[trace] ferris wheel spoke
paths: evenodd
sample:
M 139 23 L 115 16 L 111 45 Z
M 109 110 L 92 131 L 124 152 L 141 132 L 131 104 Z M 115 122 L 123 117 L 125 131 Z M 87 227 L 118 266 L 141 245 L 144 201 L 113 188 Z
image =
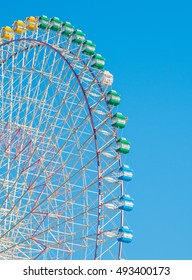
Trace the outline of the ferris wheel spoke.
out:
M 37 238 L 38 235 L 41 235 L 39 234 L 33 237 L 29 237 L 24 240 L 20 241 L 19 243 L 15 244 L 10 247 L 3 249 L 5 250 L 0 251 L 0 254 L 12 249 L 30 240 L 34 240 L 38 241 Z M 82 240 L 82 241 L 86 239 L 91 240 L 94 242 L 95 242 L 96 231 L 94 234 L 90 234 L 85 236 L 81 236 L 73 239 L 73 242 L 76 242 Z M 59 245 L 67 243 L 70 243 L 71 238 L 63 240 L 59 242 Z M 81 234 L 82 230 L 81 228 L 75 232 L 75 235 Z M 92 225 L 90 224 L 86 224 L 85 227 L 89 227 Z M 111 230 L 113 231 L 117 229 L 115 228 L 113 229 Z M 47 231 L 43 231 L 46 232 L 50 230 L 50 229 L 45 230 Z M 74 233 L 71 234 L 74 235 Z M 95 223 L 94 221 L 93 223 Z M 81 224 L 80 226 L 82 226 Z M 107 232 L 109 232 L 108 230 Z M 43 246 L 45 246 L 44 244 Z
M 68 139 L 67 138 L 67 140 L 68 140 Z M 66 142 L 67 142 L 67 141 L 66 140 Z M 65 147 L 65 146 L 64 145 L 64 147 Z
M 19 108 L 18 113 L 20 110 Z M 21 73 L 22 73 L 22 72 L 21 71 Z
M 24 196 L 29 190 L 29 186 L 23 193 L 20 198 L 16 201 L 14 206 L 8 211 L 7 215 L 5 215 L 5 216 L 1 221 L 0 223 L 1 225 L 8 216 L 14 209 L 18 203 Z M 45 201 L 57 191 L 67 182 L 71 179 L 69 178 L 71 177 L 67 178 L 65 182 L 55 190 L 54 189 L 53 193 L 49 194 L 46 199 L 42 200 L 42 201 L 38 206 L 42 204 Z M 84 167 L 85 169 L 85 166 L 83 167 L 77 171 L 75 173 L 73 176 L 77 175 Z M 91 164 L 89 163 L 91 163 L 93 159 L 89 161 L 86 165 L 87 166 Z M 29 215 L 30 215 L 30 211 L 22 220 L 21 218 L 21 221 Z M 37 178 L 33 182 L 30 187 L 33 185 Z M 36 206 L 33 210 L 34 210 L 38 207 Z M 5 234 L 4 234 L 0 237 L 2 238 Z M 39 175 L 38 176 L 39 178 Z
M 97 178 L 94 182 L 94 179 L 86 188 L 86 190 L 84 187 L 83 190 L 81 190 L 75 197 L 74 195 L 74 199 L 76 196 L 76 199 L 81 196 L 82 193 L 86 191 L 87 188 L 88 191 L 89 188 L 97 182 Z M 37 208 L 45 201 L 42 202 L 38 205 L 35 207 Z M 78 178 L 77 179 L 78 181 Z
M 65 146 L 64 145 L 64 147 L 65 147 Z M 22 172 L 21 173 L 22 175 Z

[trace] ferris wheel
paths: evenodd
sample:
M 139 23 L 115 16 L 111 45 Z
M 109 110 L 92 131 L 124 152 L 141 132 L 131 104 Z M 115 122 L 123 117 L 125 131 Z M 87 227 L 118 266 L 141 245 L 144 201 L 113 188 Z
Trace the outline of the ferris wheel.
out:
M 133 237 L 132 232 L 127 226 L 126 219 L 133 207 L 134 202 L 128 193 L 127 184 L 132 178 L 134 171 L 127 165 L 123 164 L 124 156 L 130 149 L 130 144 L 127 139 L 118 136 L 118 131 L 126 126 L 127 118 L 116 109 L 120 102 L 120 94 L 112 88 L 113 76 L 109 71 L 104 70 L 105 60 L 101 55 L 96 53 L 96 46 L 91 40 L 86 40 L 86 36 L 81 30 L 77 29 L 69 22 L 63 22 L 56 17 L 50 19 L 46 16 L 35 17 L 31 16 L 22 21 L 17 19 L 11 27 L 7 26 L 1 28 L 0 55 L 0 207 L 0 259 L 117 259 L 126 258 L 127 243 L 131 242 Z

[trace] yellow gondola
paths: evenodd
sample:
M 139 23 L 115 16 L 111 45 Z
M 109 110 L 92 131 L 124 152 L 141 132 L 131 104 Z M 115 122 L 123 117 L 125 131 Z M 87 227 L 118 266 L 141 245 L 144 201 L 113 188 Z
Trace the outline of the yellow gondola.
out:
M 37 20 L 38 22 L 37 18 L 36 18 L 32 16 L 28 17 L 27 17 L 25 22 L 26 24 L 26 28 L 29 30 L 33 31 L 37 29 L 38 28 L 37 25 Z
M 6 40 L 12 40 L 14 37 L 14 32 L 12 28 L 8 26 L 4 27 L 3 27 L 1 31 L 1 38 L 2 38 Z
M 14 32 L 20 34 L 24 34 L 26 31 L 26 27 L 24 22 L 20 20 L 16 20 L 18 21 L 14 21 L 13 28 Z

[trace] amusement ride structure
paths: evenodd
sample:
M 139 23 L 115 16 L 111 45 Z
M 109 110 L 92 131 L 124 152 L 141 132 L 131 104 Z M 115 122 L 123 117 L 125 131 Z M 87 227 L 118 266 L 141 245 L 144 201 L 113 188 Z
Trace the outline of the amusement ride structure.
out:
M 86 39 L 86 35 L 81 30 L 77 29 L 69 22 L 62 22 L 58 17 L 50 18 L 43 16 L 36 17 L 30 16 L 25 21 L 17 20 L 13 23 L 12 27 L 6 26 L 1 29 L 0 40 L 0 171 L 0 259 L 119 259 L 126 258 L 127 245 L 133 238 L 132 231 L 127 227 L 126 218 L 133 207 L 134 202 L 128 193 L 127 185 L 132 178 L 133 170 L 127 165 L 123 164 L 124 156 L 130 149 L 130 144 L 127 139 L 118 136 L 118 131 L 125 127 L 128 118 L 116 110 L 120 102 L 120 94 L 112 88 L 113 82 L 113 76 L 109 71 L 104 70 L 105 60 L 101 55 L 96 53 L 96 45 L 91 41 Z

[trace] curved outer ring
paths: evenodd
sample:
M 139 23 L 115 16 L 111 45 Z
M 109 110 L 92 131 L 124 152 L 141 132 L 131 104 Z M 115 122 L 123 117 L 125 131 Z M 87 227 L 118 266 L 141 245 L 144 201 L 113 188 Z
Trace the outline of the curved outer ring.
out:
M 98 240 L 100 224 L 100 205 L 101 199 L 100 201 L 101 193 L 100 172 L 100 171 L 99 151 L 98 146 L 97 137 L 92 114 L 86 94 L 86 93 L 82 85 L 78 76 L 74 70 L 70 63 L 61 52 L 48 43 L 36 39 L 26 38 L 20 38 L 22 39 L 17 39 L 11 40 L 0 45 L 1 46 L 7 45 L 14 42 L 27 41 L 33 42 L 37 42 L 41 45 L 43 45 L 49 47 L 59 55 L 67 64 L 73 73 L 76 78 L 83 93 L 87 106 L 90 117 L 93 132 L 95 145 L 97 162 L 98 176 L 98 214 L 97 233 L 96 237 L 95 254 L 94 259 L 96 259 L 97 258 Z M 89 71 L 90 71 L 92 76 L 97 80 L 100 91 L 102 92 L 102 89 L 97 78 L 96 79 L 93 72 L 89 67 Z M 122 245 L 120 242 L 119 244 L 119 248 L 118 259 L 121 259 Z M 123 226 L 123 214 L 121 210 L 121 226 Z M 121 183 L 121 196 L 123 193 L 123 186 Z M 119 159 L 119 165 L 121 165 L 121 159 Z M 83 61 L 80 61 L 85 65 L 87 64 Z M 72 51 L 71 54 L 75 55 Z M 109 110 L 109 105 L 107 105 L 107 106 Z M 116 134 L 114 138 L 117 138 Z M 106 98 L 105 96 L 105 100 L 106 102 Z
M 89 67 L 90 74 L 91 72 L 92 77 L 96 79 L 98 83 L 99 88 L 102 94 L 102 88 L 98 80 L 95 76 L 92 70 Z M 118 257 L 119 261 L 121 259 L 122 249 L 122 243 L 119 243 L 119 248 Z M 124 216 L 122 210 L 121 213 L 121 222 L 120 227 L 123 227 L 124 223 Z M 121 185 L 121 197 L 124 194 L 123 183 Z M 106 96 L 104 98 L 108 109 L 110 112 L 109 108 L 111 107 L 107 104 Z M 119 168 L 122 165 L 121 158 L 120 156 L 119 161 Z M 81 61 L 85 66 L 86 64 L 82 59 Z M 98 222 L 98 230 L 97 230 L 99 234 L 99 220 Z M 117 136 L 115 132 L 115 137 L 117 141 Z M 97 256 L 96 255 L 96 250 L 95 253 L 95 260 Z M 75 55 L 74 53 L 70 51 L 71 54 Z M 97 241 L 98 239 L 98 233 L 97 235 Z M 99 212 L 99 208 L 98 206 L 98 210 Z M 99 213 L 98 216 L 99 218 Z M 98 195 L 99 197 L 99 194 Z M 99 201 L 99 198 L 98 199 Z

